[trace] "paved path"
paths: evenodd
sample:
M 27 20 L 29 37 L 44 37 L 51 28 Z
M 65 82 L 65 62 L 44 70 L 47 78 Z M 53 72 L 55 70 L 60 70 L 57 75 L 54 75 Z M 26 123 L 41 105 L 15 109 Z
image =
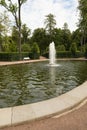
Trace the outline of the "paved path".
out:
M 86 104 L 82 106 L 77 109 L 74 110 L 70 112 L 59 117 L 57 115 L 53 117 L 50 118 L 37 121 L 34 121 L 30 122 L 15 126 L 10 127 L 2 128 L 0 130 L 87 130 L 87 103 L 84 103 Z

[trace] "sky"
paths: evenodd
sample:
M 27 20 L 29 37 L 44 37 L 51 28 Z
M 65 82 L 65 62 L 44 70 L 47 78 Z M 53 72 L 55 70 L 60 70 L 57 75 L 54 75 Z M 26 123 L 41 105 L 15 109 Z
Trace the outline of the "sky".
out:
M 22 23 L 27 25 L 31 30 L 33 30 L 37 28 L 43 28 L 45 27 L 44 23 L 47 15 L 51 13 L 52 14 L 56 17 L 53 18 L 55 18 L 56 22 L 56 27 L 59 28 L 63 28 L 64 23 L 66 22 L 68 24 L 68 28 L 72 31 L 76 30 L 78 21 L 79 14 L 77 8 L 78 4 L 78 0 L 27 0 L 27 2 L 26 3 L 22 5 L 21 15 L 22 19 Z M 0 13 L 3 9 L 2 6 L 1 8 L 0 6 Z M 12 0 L 16 2 L 18 0 Z M 12 19 L 12 16 L 9 17 Z

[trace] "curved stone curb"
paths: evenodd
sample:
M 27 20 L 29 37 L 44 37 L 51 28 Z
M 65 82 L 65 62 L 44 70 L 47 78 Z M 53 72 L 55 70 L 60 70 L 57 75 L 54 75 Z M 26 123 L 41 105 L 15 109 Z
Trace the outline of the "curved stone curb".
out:
M 87 81 L 83 83 L 83 84 L 76 88 L 58 97 L 47 100 L 40 102 L 35 103 L 27 105 L 18 106 L 9 108 L 6 108 L 0 109 L 0 127 L 21 123 L 27 121 L 29 121 L 37 119 L 46 117 L 51 116 L 54 114 L 60 114 L 67 111 L 68 110 L 72 109 L 74 107 L 80 103 L 87 98 Z
M 33 63 L 37 62 L 48 61 L 48 59 L 38 59 L 36 60 L 31 60 L 19 61 L 11 61 L 13 62 L 9 61 L 5 61 L 7 62 L 3 61 L 1 62 L 0 60 L 0 66 L 15 65 L 18 64 L 24 64 Z

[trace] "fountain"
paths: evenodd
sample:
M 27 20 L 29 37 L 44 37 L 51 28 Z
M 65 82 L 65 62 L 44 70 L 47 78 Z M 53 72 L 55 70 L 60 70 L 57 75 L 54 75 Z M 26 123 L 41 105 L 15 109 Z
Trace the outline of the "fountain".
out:
M 82 83 L 87 80 L 87 62 L 85 61 L 70 61 L 68 59 L 67 63 L 66 60 L 64 61 L 58 61 L 58 64 L 56 63 L 59 67 L 52 66 L 48 65 L 48 61 L 40 62 L 36 62 L 35 64 L 35 60 L 33 63 L 26 64 L 12 65 L 4 66 L 0 66 L 0 108 L 10 107 L 14 106 L 21 105 L 38 102 L 43 100 L 47 100 L 51 98 L 56 97 L 66 92 L 67 92 L 76 87 Z
M 52 42 L 51 44 L 50 42 L 49 49 L 49 65 L 52 66 L 58 66 L 58 64 L 56 64 L 56 51 L 54 42 Z

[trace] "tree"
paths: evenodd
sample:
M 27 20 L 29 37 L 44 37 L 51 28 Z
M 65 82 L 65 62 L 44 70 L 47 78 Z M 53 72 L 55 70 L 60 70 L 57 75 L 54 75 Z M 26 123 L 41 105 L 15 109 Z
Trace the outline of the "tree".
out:
M 8 16 L 6 11 L 3 12 L 5 13 L 0 13 L 0 33 L 4 36 L 5 36 L 10 32 L 11 28 L 11 21 L 9 20 L 9 16 Z
M 63 29 L 67 31 L 68 29 L 68 24 L 65 22 L 63 26 Z
M 65 22 L 62 30 L 62 42 L 66 49 L 67 50 L 69 50 L 71 43 L 71 33 L 69 29 L 68 28 L 68 24 L 66 23 Z
M 85 58 L 87 58 L 87 44 L 86 42 L 85 49 Z
M 2 47 L 4 52 L 16 52 L 17 50 L 17 46 L 15 42 L 13 41 L 11 41 L 13 40 L 9 37 L 6 38 L 5 36 L 6 42 L 3 42 L 3 43 Z
M 22 37 L 22 43 L 27 43 L 28 41 L 28 39 L 31 33 L 31 30 L 25 25 L 27 24 L 23 24 L 22 27 L 21 31 Z
M 81 38 L 81 33 L 80 29 L 76 29 L 76 30 L 72 32 L 72 36 L 71 37 L 72 43 L 75 42 L 77 46 L 78 50 L 80 50 L 82 52 L 83 51 L 82 46 L 80 42 Z
M 15 43 L 18 43 L 19 39 L 18 33 L 19 34 L 18 30 L 16 26 L 13 26 L 12 31 L 12 35 L 11 33 L 12 39 Z
M 71 52 L 74 57 L 76 56 L 77 48 L 76 43 L 72 43 L 70 49 Z
M 87 0 L 79 0 L 79 4 L 78 8 L 80 11 L 80 15 L 79 24 L 79 28 L 82 34 L 81 39 L 81 45 L 85 45 L 87 41 Z
M 45 24 L 45 28 L 50 36 L 50 41 L 51 43 L 53 39 L 52 35 L 53 37 L 53 31 L 55 27 L 56 23 L 56 20 L 54 19 L 54 15 L 50 13 L 50 14 L 47 15 L 44 23 Z
M 46 30 L 42 28 L 38 28 L 34 30 L 32 38 L 33 42 L 36 42 L 38 45 L 40 49 L 40 53 L 42 54 L 45 50 L 48 45 L 49 45 L 48 42 L 46 32 Z
M 21 8 L 22 4 L 23 4 L 28 0 L 18 0 L 18 2 L 17 3 L 13 3 L 12 0 L 7 0 L 9 1 L 3 0 L 1 0 L 0 2 L 0 6 L 1 4 L 4 8 L 5 6 L 5 10 L 6 9 L 10 12 L 12 12 L 10 13 L 14 16 L 17 28 L 18 28 L 19 34 L 19 44 L 18 42 L 19 48 L 19 58 L 21 61 Z M 17 15 L 17 13 L 18 13 L 18 14 Z
M 56 48 L 57 53 L 59 51 L 65 51 L 65 46 L 63 45 L 58 45 Z
M 60 29 L 56 28 L 55 28 L 53 32 L 53 41 L 54 41 L 56 46 L 61 45 L 63 45 L 62 40 L 62 29 L 58 28 Z
M 35 42 L 34 42 L 31 49 L 32 55 L 33 60 L 34 59 L 38 59 L 39 57 L 40 52 L 38 44 Z
M 6 42 L 8 41 L 5 39 L 8 39 L 4 37 L 6 37 L 8 36 L 6 35 L 10 33 L 11 25 L 10 27 L 11 24 L 10 23 L 9 16 L 8 16 L 6 11 L 3 12 L 5 13 L 0 13 L 0 51 L 2 51 L 2 46 L 3 42 L 7 41 Z
M 24 44 L 26 43 L 22 44 L 22 48 L 21 46 L 22 50 L 22 52 L 30 52 L 31 51 L 30 48 L 29 44 Z

